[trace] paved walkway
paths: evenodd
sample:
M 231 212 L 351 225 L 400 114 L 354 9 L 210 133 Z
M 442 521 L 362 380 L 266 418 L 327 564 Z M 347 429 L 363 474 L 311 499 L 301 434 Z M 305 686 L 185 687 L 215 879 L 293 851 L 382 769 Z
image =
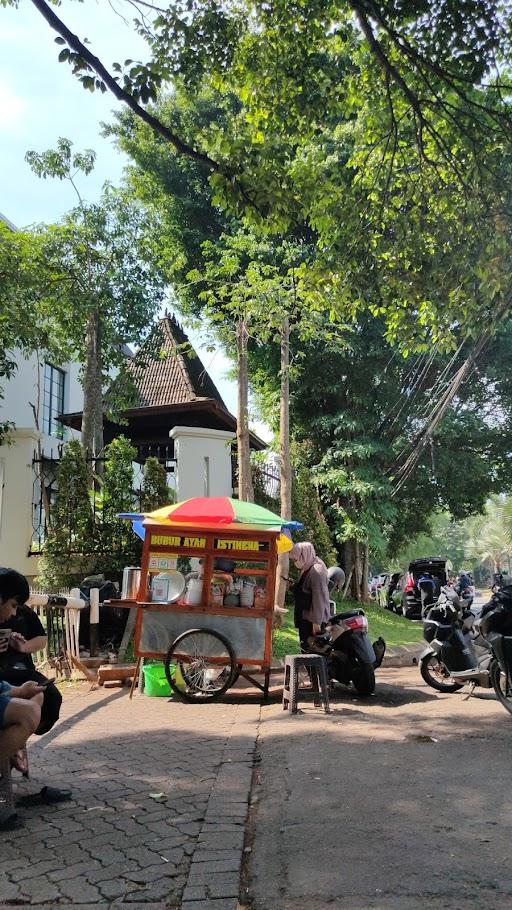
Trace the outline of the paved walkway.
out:
M 512 806 L 510 802 L 512 719 L 489 690 L 481 690 L 468 700 L 466 691 L 441 695 L 423 684 L 418 668 L 379 670 L 376 695 L 368 699 L 355 698 L 352 692 L 343 689 L 334 697 L 330 716 L 305 702 L 302 713 L 291 717 L 276 704 L 262 707 L 258 751 L 262 757 L 253 799 L 259 798 L 251 815 L 248 843 L 252 845 L 246 877 L 250 896 L 247 903 L 251 910 L 423 910 L 500 910 L 509 904 L 512 887 L 510 848 L 512 837 Z
M 131 703 L 126 690 L 91 690 L 86 686 L 65 690 L 62 720 L 47 737 L 32 740 L 29 752 L 33 780 L 21 791 L 37 792 L 42 784 L 71 786 L 74 800 L 56 806 L 21 809 L 26 828 L 2 836 L 0 859 L 0 907 L 36 905 L 42 910 L 59 907 L 87 910 L 94 907 L 160 910 L 179 907 L 183 910 L 232 910 L 236 908 L 255 740 L 260 710 L 258 701 L 243 705 L 233 703 L 193 706 L 137 695 Z

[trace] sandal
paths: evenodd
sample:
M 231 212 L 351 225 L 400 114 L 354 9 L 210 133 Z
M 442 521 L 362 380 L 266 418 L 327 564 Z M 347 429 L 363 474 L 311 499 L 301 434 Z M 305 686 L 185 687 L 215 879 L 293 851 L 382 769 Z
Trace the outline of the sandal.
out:
M 17 799 L 17 805 L 26 806 L 30 806 L 44 804 L 48 805 L 70 800 L 72 797 L 72 790 L 65 788 L 60 788 L 44 786 L 39 793 L 23 795 Z

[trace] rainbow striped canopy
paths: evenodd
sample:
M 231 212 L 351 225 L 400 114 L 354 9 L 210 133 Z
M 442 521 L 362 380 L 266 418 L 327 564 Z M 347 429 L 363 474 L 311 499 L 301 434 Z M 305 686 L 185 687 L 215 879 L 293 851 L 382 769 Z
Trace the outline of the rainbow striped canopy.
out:
M 297 522 L 286 520 L 259 505 L 227 497 L 196 497 L 162 507 L 152 512 L 144 514 L 136 513 L 121 513 L 119 517 L 132 519 L 136 533 L 143 538 L 145 527 L 156 525 L 187 525 L 199 527 L 221 527 L 225 530 L 257 529 L 275 531 L 286 529 L 291 530 L 300 530 L 304 526 Z M 277 544 L 279 552 L 287 552 L 293 545 L 289 535 L 280 533 Z

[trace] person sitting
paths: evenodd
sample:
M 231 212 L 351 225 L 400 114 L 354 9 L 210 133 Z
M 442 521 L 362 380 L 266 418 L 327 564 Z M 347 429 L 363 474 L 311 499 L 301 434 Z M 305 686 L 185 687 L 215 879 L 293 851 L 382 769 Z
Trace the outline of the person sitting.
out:
M 317 556 L 313 545 L 309 542 L 302 542 L 294 545 L 289 554 L 291 558 L 300 572 L 300 576 L 293 588 L 295 603 L 294 622 L 299 634 L 302 653 L 308 653 L 308 638 L 312 635 L 318 635 L 321 630 L 321 624 L 330 620 L 330 600 L 328 582 L 328 572 L 324 562 Z
M 27 740 L 40 724 L 43 699 L 43 691 L 36 681 L 24 680 L 19 686 L 13 686 L 0 679 L 0 757 L 4 760 L 9 758 L 13 766 L 25 774 L 27 770 L 24 748 Z M 0 574 L 0 626 L 5 628 L 5 624 L 16 611 L 20 597 L 25 597 L 27 593 L 20 580 L 26 584 L 25 579 L 16 572 Z M 8 650 L 12 633 L 8 630 L 0 635 L 0 661 Z
M 30 681 L 41 684 L 47 683 L 47 678 L 36 670 L 32 655 L 46 647 L 47 641 L 46 632 L 35 612 L 26 605 L 29 595 L 29 587 L 25 577 L 15 570 L 3 568 L 0 571 L 0 602 L 4 605 L 0 613 L 0 630 L 9 629 L 11 633 L 3 648 L 0 641 L 0 679 L 16 687 Z M 62 697 L 55 684 L 51 683 L 44 688 L 44 697 L 42 705 L 40 723 L 35 731 L 36 735 L 42 735 L 50 730 L 59 718 Z

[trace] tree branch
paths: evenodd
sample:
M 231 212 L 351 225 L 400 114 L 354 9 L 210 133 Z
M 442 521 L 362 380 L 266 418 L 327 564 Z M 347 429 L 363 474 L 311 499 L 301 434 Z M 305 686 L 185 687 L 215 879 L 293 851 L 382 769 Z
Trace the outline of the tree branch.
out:
M 76 53 L 78 53 L 97 74 L 114 96 L 120 101 L 126 104 L 134 113 L 154 130 L 172 144 L 178 153 L 188 157 L 204 165 L 214 172 L 221 172 L 221 165 L 205 153 L 201 152 L 184 142 L 157 118 L 140 105 L 129 92 L 122 88 L 101 62 L 60 19 L 44 0 L 30 0 L 54 31 L 58 33 Z

